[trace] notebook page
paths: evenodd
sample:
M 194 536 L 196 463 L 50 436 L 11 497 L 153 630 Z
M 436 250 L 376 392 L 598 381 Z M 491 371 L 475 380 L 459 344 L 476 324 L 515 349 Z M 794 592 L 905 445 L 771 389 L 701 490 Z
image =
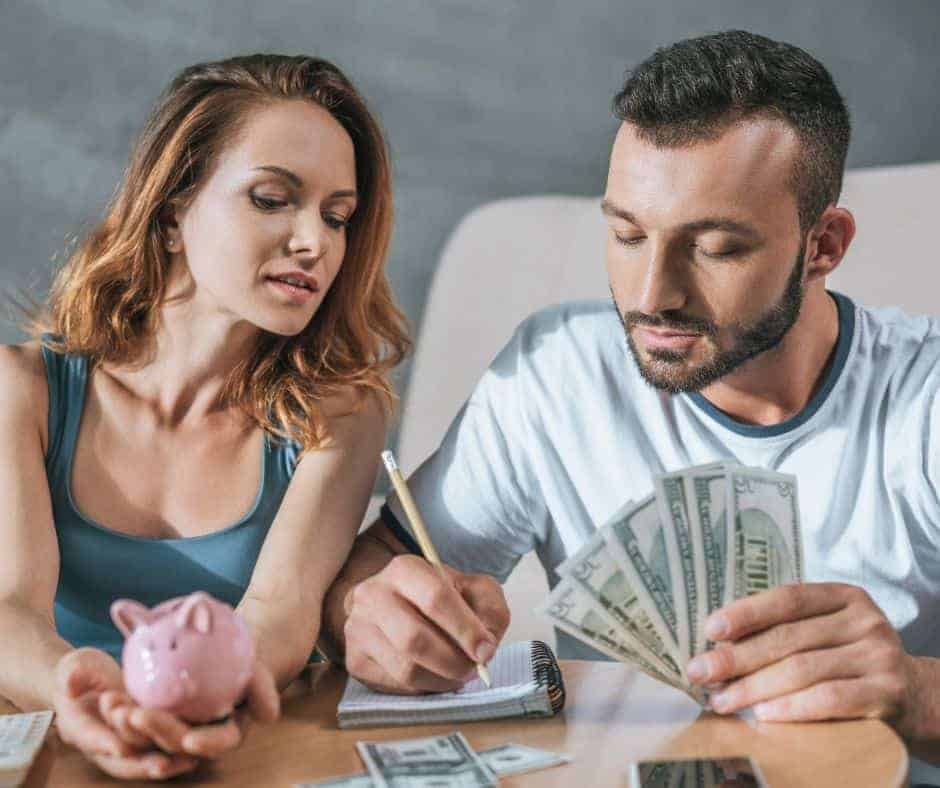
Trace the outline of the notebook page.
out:
M 537 686 L 532 670 L 532 641 L 524 641 L 500 646 L 488 665 L 493 683 L 489 690 L 477 676 L 457 691 L 423 696 L 402 696 L 375 692 L 350 676 L 345 691 L 339 705 L 339 712 L 351 710 L 381 709 L 405 711 L 426 709 L 465 708 L 486 705 L 528 696 L 535 692 Z

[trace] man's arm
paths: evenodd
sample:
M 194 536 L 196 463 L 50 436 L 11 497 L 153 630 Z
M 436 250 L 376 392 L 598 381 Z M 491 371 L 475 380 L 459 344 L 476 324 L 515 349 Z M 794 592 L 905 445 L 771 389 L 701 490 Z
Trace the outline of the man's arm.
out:
M 465 574 L 446 566 L 446 579 L 424 559 L 411 553 L 383 522 L 379 521 L 357 538 L 346 564 L 325 597 L 321 647 L 331 659 L 344 660 L 349 673 L 370 686 L 387 692 L 410 693 L 447 691 L 459 687 L 473 674 L 476 661 L 488 662 L 509 623 L 509 611 L 499 583 L 489 576 Z

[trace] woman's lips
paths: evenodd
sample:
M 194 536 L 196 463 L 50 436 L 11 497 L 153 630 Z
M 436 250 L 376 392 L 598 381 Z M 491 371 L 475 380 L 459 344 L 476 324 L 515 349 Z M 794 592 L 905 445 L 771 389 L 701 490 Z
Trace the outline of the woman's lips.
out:
M 653 330 L 639 325 L 636 330 L 639 332 L 642 345 L 647 349 L 687 350 L 693 346 L 701 337 L 701 333 Z
M 313 298 L 318 290 L 314 290 L 296 286 L 273 278 L 267 278 L 267 283 L 273 287 L 282 295 L 285 296 L 294 303 L 302 304 Z

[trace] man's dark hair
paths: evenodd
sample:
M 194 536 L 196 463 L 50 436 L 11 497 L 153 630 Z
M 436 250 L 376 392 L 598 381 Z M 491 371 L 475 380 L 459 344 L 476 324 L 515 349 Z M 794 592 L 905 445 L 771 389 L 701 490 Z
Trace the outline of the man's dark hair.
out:
M 760 116 L 781 118 L 796 132 L 802 146 L 790 182 L 796 196 L 801 230 L 805 231 L 816 221 L 828 204 L 838 201 L 850 135 L 850 122 L 846 106 L 825 66 L 798 47 L 744 31 L 729 31 L 681 41 L 660 49 L 631 72 L 613 102 L 614 114 L 635 127 L 640 137 L 661 147 L 685 146 L 716 138 L 735 122 Z

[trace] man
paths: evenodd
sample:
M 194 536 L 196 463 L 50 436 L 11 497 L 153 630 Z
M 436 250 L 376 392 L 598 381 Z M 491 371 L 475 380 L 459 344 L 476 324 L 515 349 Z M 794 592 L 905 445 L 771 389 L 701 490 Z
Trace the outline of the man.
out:
M 554 584 L 554 568 L 626 501 L 650 493 L 653 474 L 726 458 L 799 477 L 807 581 L 739 600 L 710 616 L 705 633 L 720 646 L 690 661 L 687 675 L 700 684 L 728 682 L 712 702 L 721 713 L 752 706 L 761 720 L 797 720 L 873 716 L 890 721 L 918 755 L 937 758 L 940 735 L 940 639 L 933 630 L 940 607 L 940 400 L 940 326 L 931 320 L 869 310 L 825 289 L 826 278 L 842 260 L 856 230 L 850 212 L 837 206 L 849 137 L 848 111 L 826 69 L 801 49 L 738 31 L 688 40 L 658 51 L 631 74 L 613 105 L 622 122 L 614 143 L 602 209 L 609 223 L 606 262 L 614 304 L 568 304 L 546 310 L 525 321 L 482 379 L 436 451 L 409 481 L 454 584 L 445 583 L 418 557 L 395 498 L 358 544 L 327 600 L 326 625 L 352 674 L 375 686 L 400 693 L 451 689 L 492 653 L 509 617 L 494 577 L 504 580 L 522 554 L 535 549 Z M 583 646 L 560 634 L 560 656 L 584 656 Z

